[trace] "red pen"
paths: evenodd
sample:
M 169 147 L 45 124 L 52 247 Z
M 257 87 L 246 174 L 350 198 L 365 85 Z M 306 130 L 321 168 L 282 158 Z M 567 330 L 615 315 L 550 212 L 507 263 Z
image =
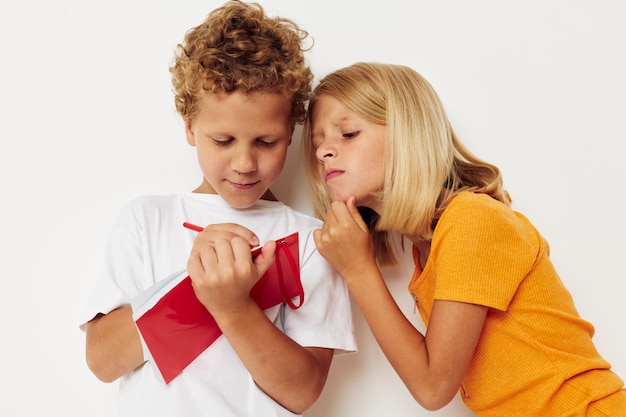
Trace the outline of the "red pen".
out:
M 183 226 L 187 228 L 195 231 L 200 232 L 204 230 L 204 228 L 188 222 L 184 222 L 183 225 Z

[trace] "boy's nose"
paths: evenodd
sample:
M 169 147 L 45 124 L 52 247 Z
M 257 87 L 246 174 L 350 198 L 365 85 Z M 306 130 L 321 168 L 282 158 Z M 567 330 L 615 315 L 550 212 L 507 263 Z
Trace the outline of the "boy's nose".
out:
M 257 167 L 256 159 L 252 152 L 245 151 L 247 152 L 240 152 L 233 160 L 232 166 L 234 170 L 240 173 L 247 173 L 255 171 Z

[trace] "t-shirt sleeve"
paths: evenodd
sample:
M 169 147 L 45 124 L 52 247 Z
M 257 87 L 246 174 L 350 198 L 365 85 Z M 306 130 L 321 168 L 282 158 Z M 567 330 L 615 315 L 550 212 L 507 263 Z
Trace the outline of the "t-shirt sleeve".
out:
M 306 237 L 301 234 L 300 239 L 304 239 L 304 248 L 301 254 L 301 278 L 305 295 L 303 304 L 298 310 L 293 310 L 288 307 L 284 307 L 283 329 L 286 334 L 302 346 L 311 347 L 321 347 L 335 349 L 337 354 L 356 351 L 356 344 L 353 325 L 349 293 L 342 279 L 317 251 L 313 240 L 312 231 Z
M 466 197 L 453 202 L 444 213 L 437 226 L 431 249 L 431 255 L 435 263 L 436 278 L 435 283 L 435 299 L 458 301 L 483 305 L 501 310 L 506 310 L 521 282 L 527 275 L 536 261 L 539 251 L 539 240 L 534 228 L 524 219 L 507 206 L 485 195 L 468 193 Z
M 103 267 L 93 292 L 82 314 L 80 327 L 84 329 L 84 325 L 99 314 L 106 314 L 115 309 L 125 305 L 130 305 L 131 300 L 138 294 L 143 291 L 142 278 L 143 255 L 139 223 L 136 218 L 136 212 L 129 203 L 120 213 L 109 233 L 106 241 Z

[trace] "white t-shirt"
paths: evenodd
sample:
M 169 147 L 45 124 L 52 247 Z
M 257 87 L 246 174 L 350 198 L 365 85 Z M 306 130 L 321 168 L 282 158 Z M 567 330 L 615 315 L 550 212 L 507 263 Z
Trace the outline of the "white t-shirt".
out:
M 283 332 L 302 346 L 333 348 L 337 353 L 356 351 L 356 346 L 348 291 L 343 281 L 318 252 L 311 232 L 322 225 L 319 220 L 298 212 L 279 202 L 260 200 L 251 208 L 242 210 L 232 208 L 219 195 L 188 193 L 188 194 L 140 197 L 130 202 L 121 212 L 108 238 L 103 272 L 82 319 L 84 324 L 100 313 L 105 314 L 121 306 L 130 305 L 133 298 L 172 273 L 184 270 L 197 232 L 183 228 L 184 221 L 203 226 L 213 223 L 238 223 L 253 231 L 263 243 L 271 239 L 277 239 L 298 231 L 302 282 L 305 296 L 303 305 L 295 311 L 284 304 L 267 309 L 265 313 Z M 164 383 L 152 361 L 148 359 L 142 366 L 120 378 L 120 416 L 180 417 L 213 416 L 295 416 L 259 389 L 225 337 L 221 336 L 168 385 Z

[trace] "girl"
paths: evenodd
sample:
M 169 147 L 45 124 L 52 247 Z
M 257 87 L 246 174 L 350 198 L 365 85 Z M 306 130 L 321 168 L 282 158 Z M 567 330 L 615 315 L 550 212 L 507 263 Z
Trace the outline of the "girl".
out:
M 610 364 L 599 355 L 592 341 L 593 327 L 579 316 L 570 295 L 551 264 L 547 242 L 523 215 L 513 211 L 498 168 L 475 157 L 460 143 L 450 125 L 439 98 L 428 82 L 412 69 L 402 66 L 372 63 L 358 63 L 325 76 L 314 91 L 305 130 L 305 158 L 314 193 L 316 215 L 326 218 L 322 229 L 315 231 L 315 242 L 320 252 L 342 275 L 380 347 L 415 399 L 426 409 L 435 410 L 447 405 L 458 390 L 467 406 L 479 416 L 626 416 L 626 393 L 623 382 L 610 368 Z M 408 287 L 428 330 L 424 336 L 407 320 L 388 291 L 378 266 L 395 263 L 394 238 L 399 234 L 411 241 L 415 268 Z

